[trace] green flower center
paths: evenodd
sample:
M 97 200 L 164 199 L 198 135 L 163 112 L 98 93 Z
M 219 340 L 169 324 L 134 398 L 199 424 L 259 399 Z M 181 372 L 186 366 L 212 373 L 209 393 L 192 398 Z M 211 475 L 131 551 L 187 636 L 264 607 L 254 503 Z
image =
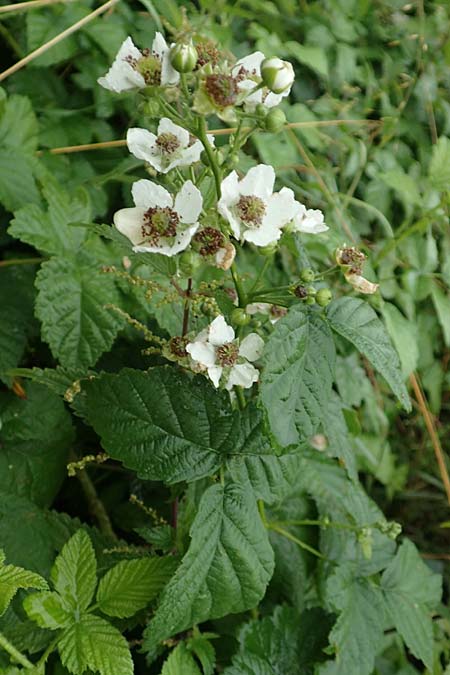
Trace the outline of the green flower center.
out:
M 236 211 L 238 216 L 247 227 L 251 228 L 255 228 L 261 225 L 266 209 L 264 201 L 259 197 L 251 195 L 242 195 L 236 205 Z
M 239 92 L 236 79 L 230 75 L 220 74 L 211 74 L 206 77 L 205 82 L 205 88 L 208 95 L 216 106 L 223 108 L 233 105 L 236 102 L 238 93 Z
M 166 132 L 159 135 L 156 140 L 156 144 L 161 153 L 165 155 L 171 155 L 177 151 L 180 147 L 180 143 L 179 140 L 175 134 L 168 132 Z
M 142 50 L 142 56 L 140 59 L 136 60 L 133 66 L 143 77 L 147 85 L 160 85 L 161 81 L 161 72 L 162 68 L 160 59 L 158 57 L 151 53 L 149 49 Z
M 177 226 L 180 222 L 178 214 L 169 207 L 151 207 L 145 212 L 143 217 L 144 221 L 141 227 L 141 232 L 143 241 L 152 245 L 157 245 L 161 238 L 174 238 L 177 233 Z
M 232 343 L 227 343 L 218 347 L 216 351 L 216 357 L 218 362 L 222 367 L 231 366 L 235 364 L 238 359 L 239 353 L 239 348 L 237 343 L 230 342 Z

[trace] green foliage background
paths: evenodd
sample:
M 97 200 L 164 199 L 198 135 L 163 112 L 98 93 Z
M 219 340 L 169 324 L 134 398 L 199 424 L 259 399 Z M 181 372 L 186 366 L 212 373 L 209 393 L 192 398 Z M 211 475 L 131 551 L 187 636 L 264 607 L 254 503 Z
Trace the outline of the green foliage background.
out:
M 92 223 L 110 223 L 113 212 L 129 202 L 129 189 L 142 167 L 123 147 L 55 154 L 50 149 L 125 138 L 127 127 L 147 124 L 146 112 L 128 96 L 114 96 L 97 85 L 127 34 L 144 47 L 158 28 L 180 26 L 184 9 L 195 27 L 240 57 L 257 49 L 293 61 L 297 81 L 283 108 L 289 121 L 305 125 L 273 136 L 258 132 L 240 157 L 244 170 L 259 162 L 273 164 L 280 179 L 311 207 L 324 210 L 331 234 L 327 243 L 308 241 L 307 254 L 313 266 L 331 258 L 333 249 L 356 238 L 369 253 L 369 276 L 380 281 L 380 291 L 370 302 L 383 318 L 400 358 L 403 376 L 423 391 L 443 448 L 449 447 L 450 265 L 449 200 L 450 190 L 450 10 L 447 3 L 343 0 L 313 2 L 246 0 L 187 3 L 168 0 L 122 2 L 5 80 L 0 96 L 0 512 L 0 544 L 9 562 L 48 578 L 55 556 L 82 524 L 93 542 L 100 576 L 125 559 L 138 557 L 146 541 L 162 552 L 174 545 L 169 504 L 180 488 L 161 485 L 193 480 L 181 502 L 175 546 L 184 555 L 201 494 L 208 488 L 200 513 L 234 521 L 233 504 L 241 499 L 251 532 L 254 504 L 248 493 L 265 500 L 274 519 L 311 520 L 332 509 L 337 521 L 351 514 L 358 525 L 377 522 L 382 513 L 400 523 L 434 570 L 444 575 L 444 599 L 429 631 L 427 606 L 438 593 L 411 544 L 405 540 L 393 558 L 393 544 L 378 531 L 373 561 L 364 561 L 341 533 L 295 526 L 289 532 L 341 563 L 333 573 L 294 543 L 269 532 L 273 550 L 256 540 L 243 573 L 244 586 L 257 559 L 261 584 L 275 563 L 275 574 L 257 620 L 244 606 L 227 605 L 223 598 L 210 616 L 234 615 L 209 622 L 206 629 L 220 637 L 209 640 L 201 633 L 175 648 L 164 667 L 162 658 L 150 665 L 135 651 L 136 672 L 170 675 L 212 672 L 211 643 L 216 649 L 218 671 L 231 675 L 247 673 L 379 675 L 450 672 L 450 617 L 446 604 L 448 576 L 448 502 L 435 455 L 436 443 L 425 426 L 423 405 L 412 388 L 413 413 L 402 412 L 383 381 L 346 341 L 339 342 L 336 360 L 337 389 L 344 406 L 335 405 L 332 456 L 343 458 L 375 503 L 356 490 L 351 494 L 338 466 L 315 456 L 306 464 L 292 493 L 289 453 L 269 469 L 245 454 L 229 459 L 227 469 L 236 482 L 226 489 L 203 481 L 220 466 L 216 447 L 209 447 L 188 428 L 192 447 L 202 446 L 203 455 L 195 462 L 142 463 L 140 429 L 121 443 L 130 391 L 143 383 L 116 378 L 121 367 L 146 369 L 156 361 L 141 351 L 146 345 L 110 304 L 147 323 L 157 335 L 179 331 L 182 308 L 173 303 L 149 311 L 143 290 L 101 270 L 118 262 L 128 252 L 120 237 L 100 238 Z M 2 70 L 87 14 L 96 3 L 85 0 L 0 16 Z M 49 635 L 25 617 L 20 593 L 0 621 L 0 629 L 21 650 L 38 655 L 49 644 Z M 227 541 L 208 551 L 196 550 L 194 527 L 191 550 L 181 565 L 202 595 L 210 582 L 195 563 L 201 552 L 220 575 Z M 147 652 L 166 636 L 167 619 L 179 594 L 180 567 L 163 595 L 158 615 L 143 638 Z M 370 330 L 356 337 L 363 355 L 370 339 L 379 346 L 386 379 L 399 398 L 405 397 L 403 381 L 397 381 L 391 353 L 383 353 L 383 342 Z M 100 451 L 99 436 L 114 462 L 88 468 L 76 478 L 67 478 L 66 463 Z M 126 609 L 113 609 L 106 631 L 120 629 L 132 640 L 141 637 L 142 615 L 130 619 Z M 157 409 L 159 391 L 180 392 L 176 377 L 161 368 L 151 396 Z M 185 597 L 174 633 L 190 628 L 189 611 L 201 622 L 203 607 L 194 611 Z M 185 397 L 197 397 L 204 421 L 218 412 L 194 383 Z M 136 261 L 130 271 L 153 280 L 166 271 L 152 262 Z M 102 501 L 120 541 L 114 541 L 109 523 L 93 518 L 93 488 Z M 331 629 L 331 641 L 342 649 L 340 665 L 330 660 L 318 666 Z M 268 358 L 262 388 L 269 401 L 279 365 Z M 343 304 L 328 316 L 338 334 L 349 337 Z M 106 374 L 85 386 L 80 397 L 70 387 L 93 368 Z M 258 411 L 248 409 L 248 430 L 259 428 Z M 154 519 L 128 499 L 131 492 L 145 502 Z M 113 426 L 109 425 L 113 391 L 120 402 Z M 0 672 L 16 675 L 0 650 Z M 52 675 L 66 673 L 56 658 L 48 663 Z M 387 625 L 399 632 L 380 630 L 380 612 L 388 612 Z M 352 442 L 339 444 L 343 418 Z M 97 585 L 95 567 L 87 609 Z M 241 262 L 252 275 L 251 256 Z M 150 588 L 139 611 L 154 597 Z M 317 367 L 323 350 L 311 356 Z M 417 613 L 410 625 L 411 601 Z M 89 621 L 106 621 L 89 613 Z M 158 592 L 167 579 L 162 572 Z M 263 440 L 257 450 L 265 457 Z

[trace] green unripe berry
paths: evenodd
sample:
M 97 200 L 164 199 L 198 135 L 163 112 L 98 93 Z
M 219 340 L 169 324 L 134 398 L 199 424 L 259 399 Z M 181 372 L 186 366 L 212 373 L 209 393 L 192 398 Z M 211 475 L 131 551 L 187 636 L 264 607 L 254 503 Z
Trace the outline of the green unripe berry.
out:
M 308 269 L 303 270 L 300 275 L 300 277 L 304 282 L 308 283 L 313 281 L 315 277 L 315 273 L 312 269 L 308 268 Z
M 265 116 L 264 125 L 266 130 L 271 133 L 277 133 L 282 130 L 286 122 L 286 117 L 284 113 L 281 109 L 275 108 L 270 110 L 266 117 Z
M 179 269 L 182 274 L 188 277 L 192 276 L 192 275 L 199 266 L 202 260 L 198 253 L 192 250 L 185 250 L 179 258 Z
M 247 314 L 243 308 L 237 308 L 232 311 L 230 319 L 232 323 L 238 326 L 244 326 L 249 323 L 251 319 L 250 315 Z
M 315 304 L 316 300 L 314 296 L 308 296 L 305 301 L 307 305 L 311 305 Z
M 193 71 L 197 63 L 198 57 L 197 51 L 191 42 L 187 44 L 179 43 L 173 46 L 170 52 L 170 60 L 171 64 L 176 71 L 180 73 L 188 73 Z
M 265 118 L 267 114 L 268 110 L 266 106 L 262 103 L 258 103 L 255 108 L 255 114 L 259 117 L 261 118 Z
M 321 288 L 317 293 L 315 298 L 318 305 L 322 307 L 324 307 L 328 306 L 332 299 L 332 294 L 329 288 Z

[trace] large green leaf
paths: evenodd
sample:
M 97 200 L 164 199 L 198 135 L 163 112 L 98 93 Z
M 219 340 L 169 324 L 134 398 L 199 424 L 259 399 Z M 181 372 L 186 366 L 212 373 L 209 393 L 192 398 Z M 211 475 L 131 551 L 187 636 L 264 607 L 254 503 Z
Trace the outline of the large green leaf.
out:
M 16 566 L 8 564 L 4 565 L 4 553 L 0 549 L 0 616 L 4 614 L 16 592 L 20 589 L 31 588 L 44 589 L 48 588 L 47 583 L 44 578 L 37 574 Z
M 42 336 L 49 344 L 53 354 L 64 367 L 88 367 L 94 365 L 102 353 L 110 348 L 122 324 L 116 313 L 104 308 L 109 303 L 116 305 L 120 304 L 120 297 L 112 279 L 99 271 L 98 266 L 83 258 L 52 259 L 45 263 L 37 276 L 36 283 L 39 292 L 36 304 L 36 313 L 42 324 Z
M 2 424 L 0 431 L 0 489 L 6 492 L 10 492 L 27 497 L 41 506 L 50 505 L 66 475 L 66 467 L 68 452 L 74 436 L 71 418 L 60 398 L 42 385 L 28 382 L 25 386 L 26 399 L 22 400 L 11 394 L 0 396 L 0 417 Z
M 77 615 L 88 608 L 92 600 L 97 583 L 97 578 L 96 574 L 97 566 L 95 555 L 91 540 L 87 533 L 82 530 L 78 530 L 64 546 L 57 558 L 51 572 L 51 579 L 55 589 L 64 600 L 66 604 L 72 608 L 73 612 Z
M 118 630 L 105 620 L 92 614 L 82 614 L 79 619 L 64 631 L 58 643 L 58 650 L 63 664 L 73 675 L 78 675 L 86 670 L 97 671 L 102 675 L 134 675 L 133 663 L 127 640 Z
M 39 201 L 39 193 L 37 189 L 33 174 L 33 164 L 29 157 L 25 155 L 19 150 L 11 148 L 4 149 L 0 147 L 0 200 L 6 209 L 10 211 L 21 208 L 26 204 Z
M 283 446 L 299 443 L 310 438 L 318 429 L 331 394 L 335 359 L 335 351 L 334 342 L 328 325 L 317 312 L 305 310 L 302 306 L 296 305 L 289 312 L 287 316 L 277 322 L 274 331 L 267 341 L 263 357 L 263 369 L 261 379 L 261 398 L 266 410 L 271 429 L 278 442 Z
M 216 484 L 207 489 L 203 496 L 191 530 L 192 539 L 188 551 L 174 576 L 162 593 L 160 604 L 145 632 L 145 650 L 153 652 L 159 641 L 206 620 L 249 609 L 257 605 L 262 598 L 273 571 L 274 559 L 267 532 L 259 518 L 254 497 L 237 484 Z
M 444 136 L 441 136 L 432 148 L 431 160 L 429 167 L 429 179 L 433 186 L 440 190 L 445 191 L 450 190 L 450 139 Z
M 369 580 L 355 578 L 351 570 L 345 567 L 339 567 L 328 579 L 326 585 L 326 598 L 332 609 L 339 613 L 339 617 L 330 634 L 329 639 L 335 653 L 335 659 L 328 662 L 319 668 L 320 675 L 368 675 L 373 672 L 375 657 L 382 644 L 383 636 L 383 631 L 386 626 L 385 609 L 381 592 Z
M 374 311 L 366 301 L 352 297 L 342 297 L 330 304 L 327 311 L 328 319 L 333 330 L 347 339 L 368 359 L 373 366 L 385 379 L 406 410 L 410 411 L 411 405 L 407 390 L 404 383 L 398 356 L 383 325 Z
M 382 308 L 382 313 L 388 330 L 399 356 L 404 377 L 409 376 L 417 367 L 419 355 L 417 332 L 417 328 L 414 322 L 405 318 L 397 307 L 391 303 L 385 302 Z
M 384 594 L 387 610 L 392 621 L 414 656 L 422 660 L 430 672 L 433 670 L 433 629 L 431 617 L 431 610 L 436 608 L 441 598 L 442 590 L 442 579 L 440 575 L 433 573 L 421 558 L 414 544 L 408 540 L 404 540 L 395 557 L 382 575 L 381 584 Z
M 17 149 L 26 154 L 32 155 L 37 148 L 38 142 L 38 123 L 29 98 L 19 95 L 12 95 L 3 103 L 0 118 L 0 144 L 6 148 L 12 148 Z
M 326 614 L 319 609 L 306 611 L 300 615 L 292 608 L 279 605 L 271 615 L 244 625 L 239 634 L 240 648 L 233 658 L 232 665 L 225 669 L 224 675 L 313 675 L 315 665 L 324 658 L 322 651 L 326 645 L 330 621 Z
M 224 458 L 224 452 L 231 447 L 229 436 L 233 425 L 233 418 L 227 393 L 217 392 L 203 377 L 193 378 L 172 367 L 157 367 L 147 372 L 125 369 L 116 375 L 106 374 L 91 382 L 86 382 L 83 387 L 87 394 L 87 407 L 91 423 L 102 439 L 103 446 L 110 455 L 136 471 L 143 478 L 174 482 L 194 479 L 211 474 L 218 469 Z
M 180 643 L 171 653 L 165 662 L 160 675 L 201 675 L 201 672 L 191 653 L 189 651 L 184 643 Z
M 99 583 L 97 594 L 97 602 L 101 611 L 110 616 L 123 618 L 131 616 L 146 606 L 161 590 L 171 577 L 177 566 L 176 557 L 162 557 L 144 558 L 133 560 L 125 560 L 120 562 L 106 573 Z
M 35 593 L 26 597 L 24 601 L 23 605 L 28 617 L 42 628 L 47 628 L 51 630 L 67 627 L 73 623 L 73 615 L 69 608 L 59 594 L 53 591 L 47 591 L 45 592 Z

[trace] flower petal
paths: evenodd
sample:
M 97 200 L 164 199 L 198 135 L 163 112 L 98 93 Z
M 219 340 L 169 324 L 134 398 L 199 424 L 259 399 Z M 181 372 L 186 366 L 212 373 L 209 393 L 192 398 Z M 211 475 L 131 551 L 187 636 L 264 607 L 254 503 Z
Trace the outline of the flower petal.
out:
M 229 222 L 233 234 L 236 239 L 239 239 L 241 230 L 240 221 L 236 218 L 231 209 L 238 201 L 240 196 L 238 175 L 236 171 L 232 171 L 221 183 L 221 198 L 218 203 L 217 206 L 219 213 Z
M 182 222 L 187 223 L 195 223 L 200 215 L 203 205 L 203 201 L 201 193 L 191 180 L 187 180 L 183 185 L 181 189 L 178 193 L 175 199 L 175 210 L 179 215 Z
M 208 368 L 208 375 L 211 380 L 216 388 L 218 388 L 220 380 L 222 375 L 223 369 L 223 367 L 219 366 L 212 366 Z
M 312 234 L 318 234 L 326 231 L 329 229 L 324 220 L 324 215 L 320 210 L 314 209 L 309 209 L 304 212 L 303 216 L 300 212 L 299 218 L 294 220 L 295 231 Z
M 135 245 L 139 244 L 142 240 L 142 230 L 143 218 L 146 208 L 136 207 L 134 208 L 125 208 L 118 211 L 114 214 L 113 220 L 114 224 L 118 231 L 124 235 Z
M 215 346 L 219 346 L 233 341 L 235 336 L 234 329 L 226 323 L 224 317 L 221 315 L 217 316 L 209 326 L 209 338 L 208 336 L 209 343 Z
M 132 249 L 136 252 L 147 252 L 160 254 L 171 257 L 186 249 L 189 245 L 193 236 L 198 228 L 198 224 L 194 224 L 188 228 L 177 233 L 175 240 L 173 244 L 165 244 L 153 245 L 145 244 L 136 246 Z
M 255 333 L 251 333 L 243 339 L 241 343 L 240 342 L 239 355 L 252 362 L 255 361 L 261 357 L 264 350 L 264 341 L 259 335 Z
M 267 225 L 281 227 L 285 225 L 289 222 L 301 211 L 301 204 L 295 200 L 295 196 L 293 192 L 290 188 L 283 188 L 280 192 L 274 194 L 269 197 L 266 208 L 266 212 L 263 218 L 262 224 L 263 226 Z
M 142 75 L 134 69 L 130 63 L 125 59 L 129 57 L 132 59 L 139 59 L 143 56 L 140 51 L 134 44 L 130 36 L 122 44 L 111 67 L 105 76 L 98 78 L 97 82 L 103 87 L 114 92 L 118 93 L 138 87 L 145 87 L 145 81 Z
M 243 234 L 243 239 L 256 245 L 263 247 L 268 246 L 278 241 L 282 234 L 281 228 L 273 225 L 267 224 L 255 229 L 246 229 Z
M 188 146 L 189 142 L 189 132 L 181 126 L 175 124 L 168 118 L 162 118 L 159 123 L 158 128 L 158 136 L 164 133 L 170 133 L 176 136 L 180 144 L 183 148 Z
M 129 128 L 127 134 L 127 145 L 130 152 L 137 158 L 152 163 L 153 161 L 153 155 L 150 150 L 155 147 L 156 135 L 147 130 L 140 128 Z
M 160 32 L 156 32 L 152 45 L 152 52 L 161 60 L 161 85 L 163 86 L 171 84 L 176 84 L 179 80 L 179 73 L 175 71 L 170 62 L 169 48 L 165 39 Z
M 251 168 L 243 179 L 239 182 L 239 193 L 245 195 L 254 195 L 264 199 L 267 199 L 272 193 L 275 180 L 275 172 L 273 167 L 269 165 L 261 164 Z
M 212 345 L 207 342 L 203 341 L 195 341 L 186 345 L 186 350 L 190 355 L 193 360 L 200 363 L 206 367 L 210 367 L 215 365 L 216 357 L 215 349 Z
M 241 67 L 245 69 L 249 75 L 260 77 L 260 67 L 262 62 L 265 58 L 265 55 L 260 51 L 256 51 L 249 55 L 238 60 L 236 64 L 233 69 L 233 75 L 238 74 Z
M 173 206 L 173 199 L 169 192 L 161 186 L 146 179 L 142 179 L 133 183 L 132 190 L 132 195 L 136 206 L 144 207 L 148 208 L 158 206 L 163 208 Z
M 259 378 L 259 372 L 251 363 L 245 363 L 243 364 L 237 364 L 232 367 L 226 386 L 227 389 L 230 389 L 234 386 L 240 386 L 244 388 L 250 388 L 254 382 L 257 382 Z

